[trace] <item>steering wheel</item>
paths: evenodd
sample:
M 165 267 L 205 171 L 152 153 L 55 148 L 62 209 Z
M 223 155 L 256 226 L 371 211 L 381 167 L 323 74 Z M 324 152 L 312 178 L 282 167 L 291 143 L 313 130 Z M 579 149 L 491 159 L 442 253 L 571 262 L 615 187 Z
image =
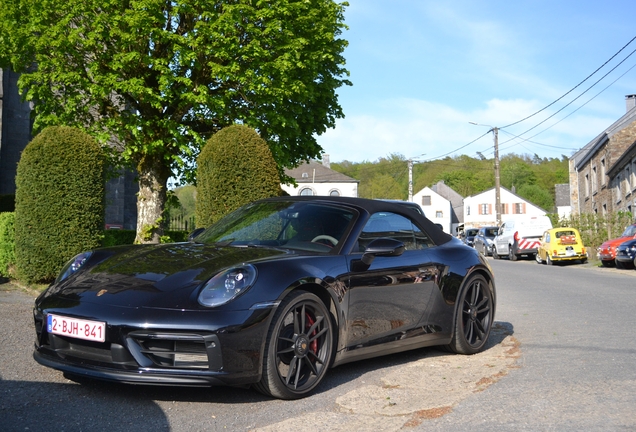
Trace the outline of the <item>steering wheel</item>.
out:
M 319 235 L 317 236 L 310 241 L 312 242 L 316 242 L 319 240 L 327 240 L 333 244 L 333 246 L 337 245 L 338 241 L 338 240 L 331 236 L 327 235 Z

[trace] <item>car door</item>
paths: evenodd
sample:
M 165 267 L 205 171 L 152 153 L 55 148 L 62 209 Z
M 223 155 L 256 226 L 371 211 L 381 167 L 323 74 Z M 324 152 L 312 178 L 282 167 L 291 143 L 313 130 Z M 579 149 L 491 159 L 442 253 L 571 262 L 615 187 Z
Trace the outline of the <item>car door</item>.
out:
M 432 292 L 437 286 L 439 268 L 432 261 L 433 254 L 428 250 L 434 245 L 425 233 L 411 220 L 401 215 L 381 211 L 371 216 L 359 238 L 359 250 L 348 257 L 352 270 L 349 275 L 345 344 L 347 350 L 381 350 L 380 344 L 389 343 L 410 343 L 409 338 L 423 335 L 419 324 L 427 320 Z M 376 238 L 392 238 L 404 243 L 405 251 L 399 256 L 376 256 L 369 266 L 363 265 L 360 260 L 366 246 Z

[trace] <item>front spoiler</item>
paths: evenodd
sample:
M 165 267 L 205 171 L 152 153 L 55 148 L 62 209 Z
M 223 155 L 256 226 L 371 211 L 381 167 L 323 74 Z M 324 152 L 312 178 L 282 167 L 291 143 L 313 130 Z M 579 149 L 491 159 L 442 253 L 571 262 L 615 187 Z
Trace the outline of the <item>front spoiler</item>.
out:
M 173 386 L 205 387 L 235 385 L 246 385 L 257 381 L 257 377 L 243 379 L 238 381 L 230 377 L 228 373 L 212 371 L 173 370 L 169 371 L 150 368 L 142 368 L 130 371 L 116 370 L 95 366 L 78 366 L 51 358 L 35 350 L 32 357 L 41 365 L 80 377 L 127 384 Z

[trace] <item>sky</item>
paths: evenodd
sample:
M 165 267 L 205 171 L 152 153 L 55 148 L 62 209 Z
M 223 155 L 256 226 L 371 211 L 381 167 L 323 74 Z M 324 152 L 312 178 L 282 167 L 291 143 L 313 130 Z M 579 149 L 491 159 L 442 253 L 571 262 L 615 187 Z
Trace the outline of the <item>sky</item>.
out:
M 419 162 L 443 157 L 461 155 L 490 158 L 495 154 L 492 127 L 499 128 L 499 156 L 509 153 L 535 155 L 550 158 L 569 157 L 626 113 L 625 95 L 636 94 L 636 39 L 636 0 L 583 0 L 485 1 L 373 0 L 348 0 L 349 6 L 345 10 L 345 23 L 349 28 L 340 36 L 350 42 L 344 53 L 352 85 L 338 88 L 338 99 L 346 118 L 336 120 L 336 127 L 316 138 L 331 162 L 372 162 L 396 153 Z

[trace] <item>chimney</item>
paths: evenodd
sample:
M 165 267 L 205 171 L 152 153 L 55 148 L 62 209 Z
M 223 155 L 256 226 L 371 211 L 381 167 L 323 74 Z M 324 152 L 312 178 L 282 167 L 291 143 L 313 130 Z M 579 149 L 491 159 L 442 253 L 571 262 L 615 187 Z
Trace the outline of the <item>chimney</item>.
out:
M 626 111 L 628 112 L 636 106 L 636 94 L 632 94 L 630 95 L 626 95 Z
M 327 168 L 330 168 L 330 162 L 329 155 L 327 154 L 323 154 L 322 159 L 322 165 Z M 636 98 L 636 95 L 633 96 Z

